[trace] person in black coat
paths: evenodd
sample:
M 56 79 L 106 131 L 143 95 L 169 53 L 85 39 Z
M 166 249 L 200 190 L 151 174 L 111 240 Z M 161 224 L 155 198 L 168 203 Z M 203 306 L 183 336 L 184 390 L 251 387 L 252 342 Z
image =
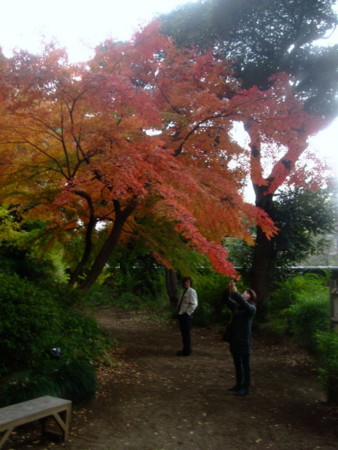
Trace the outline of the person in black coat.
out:
M 230 350 L 234 362 L 236 378 L 236 384 L 232 387 L 229 390 L 240 396 L 247 395 L 249 392 L 251 377 L 250 357 L 252 350 L 252 323 L 256 310 L 255 302 L 256 300 L 256 294 L 252 289 L 248 288 L 241 294 L 238 293 L 236 285 L 233 280 L 229 285 L 224 294 L 224 301 L 232 312 L 232 317 L 230 327 L 230 334 L 229 338 Z

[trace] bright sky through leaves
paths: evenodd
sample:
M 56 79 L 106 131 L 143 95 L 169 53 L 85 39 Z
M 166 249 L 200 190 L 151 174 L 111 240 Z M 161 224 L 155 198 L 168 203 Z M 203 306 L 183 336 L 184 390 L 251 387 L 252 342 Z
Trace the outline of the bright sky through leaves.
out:
M 14 0 L 8 1 L 2 0 L 2 11 L 0 25 L 0 44 L 6 56 L 11 56 L 12 49 L 26 49 L 34 53 L 42 49 L 42 41 L 49 42 L 53 39 L 62 47 L 66 47 L 71 61 L 83 61 L 92 56 L 94 47 L 107 38 L 128 39 L 138 27 L 150 21 L 156 14 L 168 12 L 180 5 L 188 1 L 184 0 L 141 0 L 59 0 L 55 2 L 48 0 Z M 311 147 L 325 158 L 331 167 L 335 169 L 338 177 L 338 118 L 334 123 L 312 140 Z M 330 41 L 338 42 L 337 31 Z
M 48 41 L 52 38 L 56 39 L 62 47 L 67 47 L 71 60 L 86 60 L 92 54 L 91 49 L 108 37 L 119 39 L 128 39 L 138 26 L 149 22 L 156 14 L 169 12 L 180 4 L 187 3 L 187 0 L 94 0 L 59 0 L 55 2 L 48 0 L 12 0 L 7 2 L 3 0 L 0 30 L 0 43 L 6 55 L 14 47 L 27 49 L 34 52 L 40 50 L 42 40 Z

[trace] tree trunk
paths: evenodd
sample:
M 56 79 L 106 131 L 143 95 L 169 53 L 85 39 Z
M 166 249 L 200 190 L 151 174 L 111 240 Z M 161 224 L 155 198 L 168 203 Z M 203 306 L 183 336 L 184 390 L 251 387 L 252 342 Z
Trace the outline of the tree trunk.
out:
M 83 273 L 92 251 L 92 233 L 95 227 L 96 221 L 94 220 L 90 220 L 87 226 L 85 240 L 85 246 L 84 251 L 82 257 L 80 261 L 72 273 L 69 280 L 69 284 L 72 286 L 79 281 L 79 279 Z
M 252 264 L 250 274 L 250 287 L 255 290 L 257 296 L 258 312 L 261 317 L 265 317 L 266 313 L 266 304 L 269 299 L 270 291 L 270 277 L 273 264 L 273 241 L 268 239 L 263 231 L 257 226 L 257 231 Z M 255 185 L 254 188 L 256 195 L 256 206 L 264 210 L 267 214 L 271 215 L 272 205 L 272 194 L 265 195 L 266 186 L 259 186 Z
M 83 273 L 92 251 L 93 246 L 92 245 L 92 234 L 95 228 L 96 224 L 96 219 L 95 219 L 93 203 L 91 197 L 85 192 L 78 190 L 74 192 L 79 196 L 85 199 L 88 205 L 89 211 L 89 219 L 87 225 L 85 236 L 85 244 L 84 249 L 81 260 L 71 274 L 69 281 L 69 284 L 72 286 L 79 281 L 79 279 Z
M 121 210 L 117 201 L 113 203 L 115 203 L 115 221 L 111 231 L 108 238 L 102 247 L 97 256 L 92 266 L 87 275 L 83 281 L 80 285 L 80 289 L 87 290 L 94 284 L 98 277 L 101 273 L 104 267 L 112 253 L 118 243 L 125 223 L 134 210 L 136 206 L 136 198 L 129 203 L 129 205 L 123 210 Z
M 174 270 L 165 268 L 165 276 L 167 293 L 169 298 L 170 303 L 173 308 L 176 308 L 178 300 L 178 285 L 176 272 Z

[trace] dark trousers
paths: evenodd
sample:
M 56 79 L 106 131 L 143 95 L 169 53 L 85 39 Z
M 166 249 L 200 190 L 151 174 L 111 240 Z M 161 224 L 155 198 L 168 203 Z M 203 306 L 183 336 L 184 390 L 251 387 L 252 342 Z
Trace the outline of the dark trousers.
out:
M 192 318 L 189 314 L 186 313 L 178 315 L 179 325 L 182 337 L 183 347 L 182 351 L 186 354 L 190 354 L 191 352 L 191 334 Z
M 234 363 L 236 376 L 236 385 L 241 388 L 248 390 L 250 386 L 251 378 L 250 358 L 250 354 L 243 354 L 232 352 L 232 355 Z

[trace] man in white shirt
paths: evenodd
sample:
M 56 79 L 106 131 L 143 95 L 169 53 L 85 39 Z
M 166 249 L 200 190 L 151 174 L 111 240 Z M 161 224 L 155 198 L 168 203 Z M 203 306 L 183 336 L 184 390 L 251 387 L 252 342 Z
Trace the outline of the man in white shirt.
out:
M 197 294 L 196 290 L 192 288 L 192 281 L 190 277 L 185 277 L 182 281 L 183 291 L 180 297 L 178 304 L 178 317 L 180 329 L 182 337 L 183 348 L 182 351 L 177 352 L 177 356 L 188 356 L 192 353 L 191 344 L 191 334 L 192 316 L 194 312 L 198 305 L 198 301 Z

